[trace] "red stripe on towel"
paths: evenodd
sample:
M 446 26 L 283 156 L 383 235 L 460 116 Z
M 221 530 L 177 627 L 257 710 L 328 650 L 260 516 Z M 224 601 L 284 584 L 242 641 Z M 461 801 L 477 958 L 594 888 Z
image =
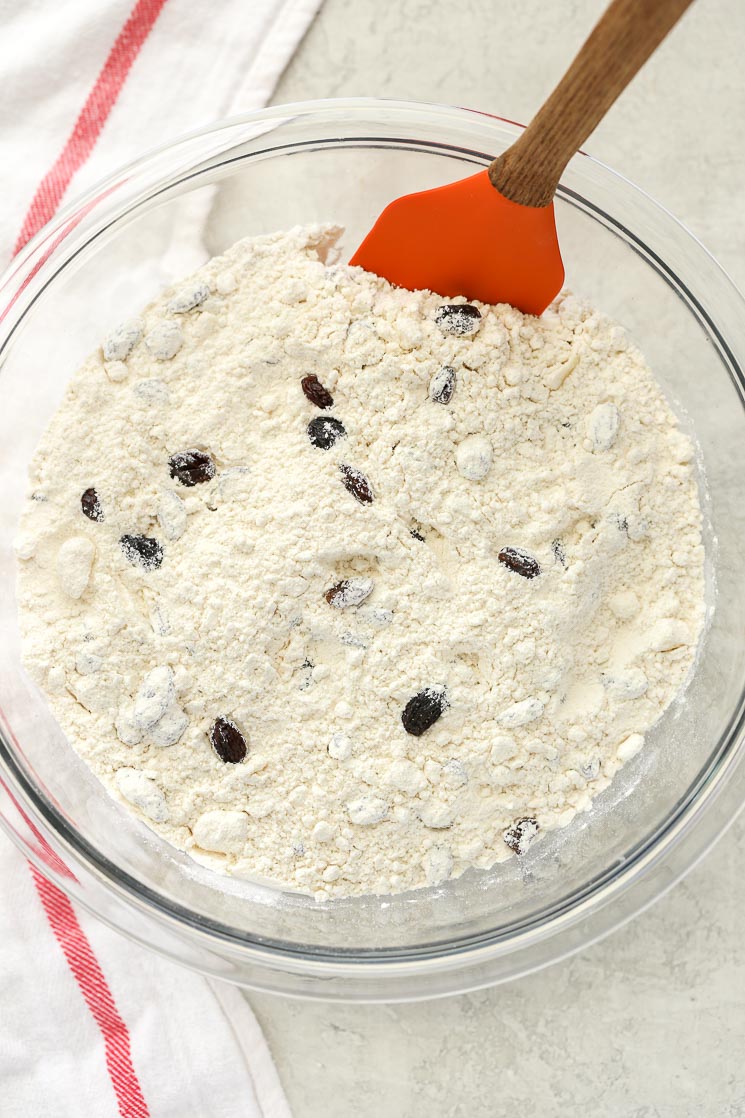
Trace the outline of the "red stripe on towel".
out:
M 121 1118 L 149 1118 L 149 1112 L 133 1063 L 128 1029 L 119 1012 L 100 965 L 67 896 L 32 865 L 30 869 L 46 916 L 89 1010 L 102 1033 L 107 1067 Z M 133 64 L 167 0 L 138 0 L 116 39 L 87 99 L 71 133 L 55 163 L 39 185 L 25 218 L 15 246 L 16 252 L 50 220 L 60 203 L 75 173 L 90 155 L 115 103 Z M 71 872 L 60 868 L 60 860 L 33 826 L 43 852 L 55 856 L 44 858 L 58 872 Z M 47 251 L 47 257 L 57 244 L 56 240 Z
M 31 870 L 37 890 L 52 930 L 63 952 L 87 1005 L 103 1036 L 108 1071 L 116 1097 L 121 1118 L 149 1118 L 149 1111 L 133 1066 L 128 1029 L 118 1011 L 112 994 L 89 942 L 78 921 L 71 903 L 61 890 L 31 866 Z
M 66 895 L 29 862 L 29 867 L 41 902 L 52 931 L 59 944 L 86 1003 L 103 1037 L 106 1063 L 121 1118 L 149 1118 L 149 1112 L 133 1065 L 128 1029 L 119 1012 L 101 967 Z M 11 801 L 34 835 L 39 845 L 38 854 L 52 871 L 76 880 L 73 873 L 47 842 L 4 781 L 0 781 Z M 22 753 L 20 745 L 1 710 L 0 719 L 18 751 Z
M 40 184 L 26 215 L 15 246 L 15 253 L 50 220 L 59 205 L 75 173 L 89 156 L 122 88 L 132 66 L 164 5 L 167 0 L 138 0 L 112 47 L 69 137 L 57 159 Z

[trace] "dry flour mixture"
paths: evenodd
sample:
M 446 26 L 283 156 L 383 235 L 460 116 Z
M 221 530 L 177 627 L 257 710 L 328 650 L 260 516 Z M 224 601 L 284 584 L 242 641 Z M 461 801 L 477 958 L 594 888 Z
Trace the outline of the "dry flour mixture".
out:
M 241 242 L 117 329 L 75 375 L 36 455 L 18 546 L 25 660 L 73 745 L 113 794 L 169 841 L 221 871 L 254 875 L 323 897 L 421 887 L 523 852 L 540 833 L 567 824 L 636 752 L 690 670 L 704 615 L 701 519 L 689 440 L 682 433 L 643 359 L 618 326 L 567 295 L 536 320 L 505 306 L 475 306 L 393 288 L 375 276 L 328 261 L 338 229 L 313 227 Z

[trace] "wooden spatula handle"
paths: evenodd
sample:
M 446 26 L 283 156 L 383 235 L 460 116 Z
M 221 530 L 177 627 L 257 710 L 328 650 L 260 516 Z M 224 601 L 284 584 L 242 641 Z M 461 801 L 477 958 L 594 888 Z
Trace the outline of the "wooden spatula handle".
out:
M 493 185 L 508 199 L 528 206 L 541 207 L 550 204 L 566 164 L 585 141 L 626 86 L 689 6 L 693 0 L 613 0 L 610 4 L 559 83 L 519 139 L 489 166 L 489 176 Z

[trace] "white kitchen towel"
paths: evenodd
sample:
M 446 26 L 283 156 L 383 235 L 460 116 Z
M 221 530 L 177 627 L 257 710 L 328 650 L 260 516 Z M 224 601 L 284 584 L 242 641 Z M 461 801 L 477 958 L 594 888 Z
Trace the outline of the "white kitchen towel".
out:
M 0 837 L 0 1114 L 5 1118 L 257 1118 L 289 1118 L 289 1110 L 259 1025 L 238 990 L 216 986 L 141 949 L 73 907 L 62 892 L 30 866 L 4 835 Z M 0 270 L 55 212 L 59 205 L 142 151 L 222 116 L 264 105 L 322 0 L 107 0 L 0 0 L 0 158 L 4 200 L 0 213 Z
M 0 271 L 12 252 L 28 240 L 63 202 L 145 150 L 223 116 L 264 106 L 322 0 L 136 0 L 25 0 L 0 0 L 0 150 L 3 186 L 2 211 L 0 218 Z
M 0 1116 L 11 1118 L 291 1118 L 264 1036 L 239 990 L 209 982 L 129 942 L 94 919 L 74 908 L 61 891 L 31 868 L 3 835 L 0 842 Z

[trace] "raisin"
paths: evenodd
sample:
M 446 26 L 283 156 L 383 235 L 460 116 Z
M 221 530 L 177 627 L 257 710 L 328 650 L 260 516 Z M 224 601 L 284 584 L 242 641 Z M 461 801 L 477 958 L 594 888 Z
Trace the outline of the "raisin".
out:
M 581 766 L 580 771 L 581 775 L 588 781 L 594 780 L 598 777 L 600 769 L 600 760 L 596 757 Z
M 344 632 L 339 638 L 342 643 L 350 647 L 361 649 L 367 649 L 368 645 L 362 638 L 351 632 Z
M 196 449 L 192 449 L 174 454 L 168 461 L 170 477 L 177 480 L 186 487 L 192 487 L 210 480 L 215 476 L 216 466 L 209 454 Z
M 346 430 L 340 421 L 331 417 L 316 417 L 308 423 L 307 432 L 310 441 L 313 446 L 323 450 L 328 450 L 340 439 L 346 437 Z
M 432 401 L 445 405 L 449 404 L 454 392 L 456 384 L 456 372 L 454 368 L 449 366 L 444 366 L 441 370 L 432 377 L 429 387 L 429 394 Z
M 190 284 L 179 291 L 170 301 L 167 308 L 170 314 L 184 314 L 202 305 L 209 297 L 211 293 L 209 286 L 205 283 L 200 282 Z
M 588 421 L 588 434 L 592 444 L 592 449 L 597 452 L 607 451 L 615 444 L 618 434 L 621 417 L 617 406 L 609 401 L 597 406 L 591 414 Z
M 182 346 L 184 339 L 182 331 L 175 322 L 161 322 L 152 329 L 145 337 L 145 346 L 156 360 L 163 361 L 172 359 Z
M 563 543 L 559 538 L 552 541 L 551 546 L 555 559 L 560 563 L 562 567 L 566 568 L 566 551 Z
M 506 547 L 498 553 L 498 560 L 514 572 L 528 579 L 533 579 L 541 574 L 540 564 L 529 554 L 522 549 Z
M 469 304 L 458 304 L 456 305 L 444 305 L 439 307 L 434 316 L 435 323 L 446 333 L 458 335 L 466 335 L 475 333 L 479 328 L 482 315 L 476 307 Z
M 345 609 L 351 606 L 358 606 L 369 597 L 374 588 L 374 580 L 366 577 L 355 577 L 338 582 L 323 594 L 326 601 L 337 609 Z
M 122 536 L 119 542 L 124 555 L 131 564 L 140 566 L 147 570 L 153 570 L 160 567 L 163 557 L 163 548 L 157 539 L 141 535 L 127 535 Z
M 332 395 L 319 380 L 315 374 L 310 374 L 301 379 L 301 386 L 304 394 L 309 401 L 320 409 L 325 410 L 331 408 L 334 402 Z
M 131 319 L 118 326 L 105 340 L 103 346 L 103 355 L 105 360 L 109 362 L 125 360 L 142 337 L 144 325 L 140 319 Z
M 506 845 L 518 855 L 524 854 L 539 831 L 539 826 L 535 818 L 523 818 L 516 821 L 513 826 L 504 832 L 503 838 Z
M 448 705 L 444 691 L 432 688 L 426 688 L 408 700 L 401 717 L 405 731 L 414 736 L 420 736 L 438 720 Z
M 219 716 L 214 723 L 209 733 L 210 741 L 215 751 L 223 762 L 233 764 L 241 763 L 246 756 L 248 749 L 245 739 L 235 724 L 228 719 Z
M 92 487 L 85 490 L 81 497 L 81 508 L 84 515 L 90 520 L 96 522 L 102 522 L 104 519 L 104 514 L 97 491 Z
M 327 751 L 330 756 L 337 760 L 346 760 L 351 757 L 353 750 L 353 746 L 352 742 L 347 734 L 341 731 L 337 731 L 332 736 L 327 747 Z
M 493 460 L 493 448 L 488 438 L 479 434 L 472 434 L 467 436 L 458 444 L 455 454 L 456 465 L 459 472 L 467 480 L 476 482 L 483 481 L 488 475 L 491 469 Z
M 313 675 L 313 671 L 315 666 L 313 662 L 306 658 L 298 674 L 300 681 L 298 685 L 299 690 L 304 691 L 310 688 L 314 682 Z
M 366 504 L 372 503 L 373 499 L 373 493 L 369 482 L 365 475 L 355 468 L 342 463 L 340 469 L 343 484 L 349 493 L 354 496 L 359 503 Z

